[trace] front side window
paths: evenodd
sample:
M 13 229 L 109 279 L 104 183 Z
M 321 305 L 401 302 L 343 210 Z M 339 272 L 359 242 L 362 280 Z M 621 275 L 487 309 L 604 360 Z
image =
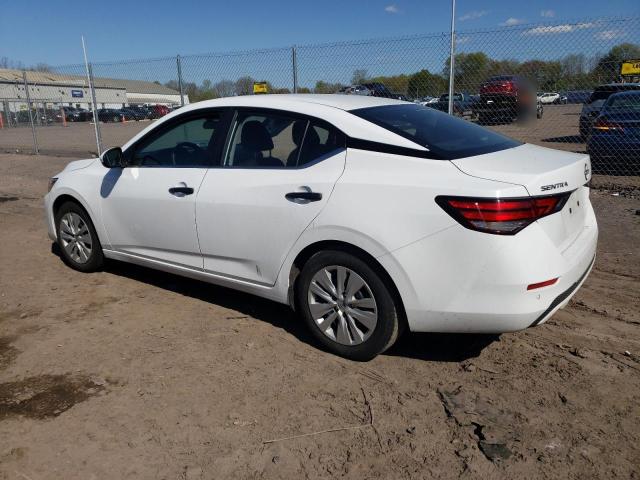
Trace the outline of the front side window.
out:
M 344 137 L 333 128 L 319 121 L 313 121 L 277 113 L 256 113 L 240 113 L 233 127 L 233 132 L 225 160 L 225 166 L 240 168 L 294 168 L 304 166 L 321 159 L 336 149 L 344 147 Z
M 521 145 L 521 143 L 502 135 L 472 123 L 421 105 L 399 104 L 353 110 L 351 113 L 404 137 L 428 149 L 428 154 L 431 158 L 450 160 L 484 154 L 512 148 Z
M 190 118 L 161 131 L 147 139 L 137 146 L 129 164 L 133 166 L 150 167 L 202 167 L 211 165 L 214 142 L 220 132 L 221 113 L 208 113 L 206 115 Z

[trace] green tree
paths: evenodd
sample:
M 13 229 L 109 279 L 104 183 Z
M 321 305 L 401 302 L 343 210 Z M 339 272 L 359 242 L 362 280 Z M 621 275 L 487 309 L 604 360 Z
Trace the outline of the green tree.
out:
M 611 82 L 619 80 L 620 75 L 620 70 L 622 62 L 626 60 L 636 59 L 640 59 L 640 46 L 632 43 L 623 43 L 610 49 L 608 53 L 600 59 L 594 70 L 594 75 L 599 83 Z
M 421 98 L 425 96 L 438 96 L 446 90 L 446 80 L 440 75 L 430 73 L 428 70 L 424 69 L 409 76 L 407 84 L 407 95 L 412 98 Z
M 329 94 L 338 92 L 342 88 L 344 88 L 344 85 L 337 83 L 329 83 L 321 80 L 316 82 L 314 89 L 314 93 L 321 94 Z

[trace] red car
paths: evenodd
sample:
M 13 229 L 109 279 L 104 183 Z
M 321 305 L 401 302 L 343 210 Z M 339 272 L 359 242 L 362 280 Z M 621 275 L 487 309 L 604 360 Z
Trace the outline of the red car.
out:
M 480 99 L 474 104 L 474 112 L 477 116 L 480 123 L 491 123 L 497 120 L 505 120 L 510 122 L 516 119 L 522 119 L 536 114 L 539 119 L 542 115 L 542 107 L 538 105 L 535 90 L 530 82 L 522 77 L 514 75 L 502 75 L 489 78 L 480 88 Z
M 150 107 L 151 114 L 151 118 L 160 118 L 167 114 L 171 111 L 170 108 L 164 105 L 155 105 Z

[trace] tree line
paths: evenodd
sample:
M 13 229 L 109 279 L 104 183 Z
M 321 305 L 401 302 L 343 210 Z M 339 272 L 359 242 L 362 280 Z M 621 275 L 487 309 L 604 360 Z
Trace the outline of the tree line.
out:
M 532 80 L 540 91 L 588 90 L 599 84 L 620 81 L 619 73 L 622 61 L 640 58 L 640 46 L 632 43 L 622 43 L 611 48 L 606 54 L 589 57 L 582 53 L 570 54 L 558 60 L 494 60 L 482 51 L 455 54 L 454 82 L 456 90 L 472 94 L 478 92 L 481 84 L 494 75 L 509 74 L 520 75 Z M 386 76 L 368 74 L 367 70 L 359 69 L 354 71 L 349 84 L 338 82 L 317 81 L 313 87 L 307 86 L 298 88 L 298 93 L 335 93 L 350 85 L 372 82 L 382 82 L 390 91 L 413 98 L 429 96 L 437 96 L 447 91 L 449 82 L 449 58 L 440 72 L 431 72 L 425 69 L 412 73 Z M 252 94 L 254 81 L 266 81 L 243 75 L 235 81 L 226 79 L 213 83 L 209 80 L 204 80 L 201 85 L 191 82 L 183 83 L 183 90 L 189 97 L 192 102 L 222 97 Z M 291 93 L 291 89 L 274 86 L 266 80 L 268 90 L 271 93 Z M 177 90 L 178 86 L 177 81 L 171 80 L 164 85 Z

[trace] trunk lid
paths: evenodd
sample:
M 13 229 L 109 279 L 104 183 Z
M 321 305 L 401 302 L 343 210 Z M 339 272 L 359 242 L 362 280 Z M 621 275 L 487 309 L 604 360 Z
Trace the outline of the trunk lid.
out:
M 585 154 L 581 154 L 551 149 L 530 144 L 525 144 L 520 146 L 513 148 L 478 156 L 452 160 L 453 164 L 463 172 L 471 176 L 521 185 L 525 187 L 531 196 L 537 196 L 572 191 L 577 189 L 589 181 L 591 177 L 591 168 L 589 156 Z
M 517 147 L 480 156 L 451 160 L 463 173 L 475 177 L 525 186 L 530 196 L 536 197 L 571 192 L 571 195 L 561 211 L 536 221 L 548 235 L 556 246 L 563 250 L 577 237 L 584 228 L 589 201 L 588 197 L 589 189 L 585 185 L 591 178 L 591 163 L 588 155 L 556 150 L 529 144 L 525 144 Z

